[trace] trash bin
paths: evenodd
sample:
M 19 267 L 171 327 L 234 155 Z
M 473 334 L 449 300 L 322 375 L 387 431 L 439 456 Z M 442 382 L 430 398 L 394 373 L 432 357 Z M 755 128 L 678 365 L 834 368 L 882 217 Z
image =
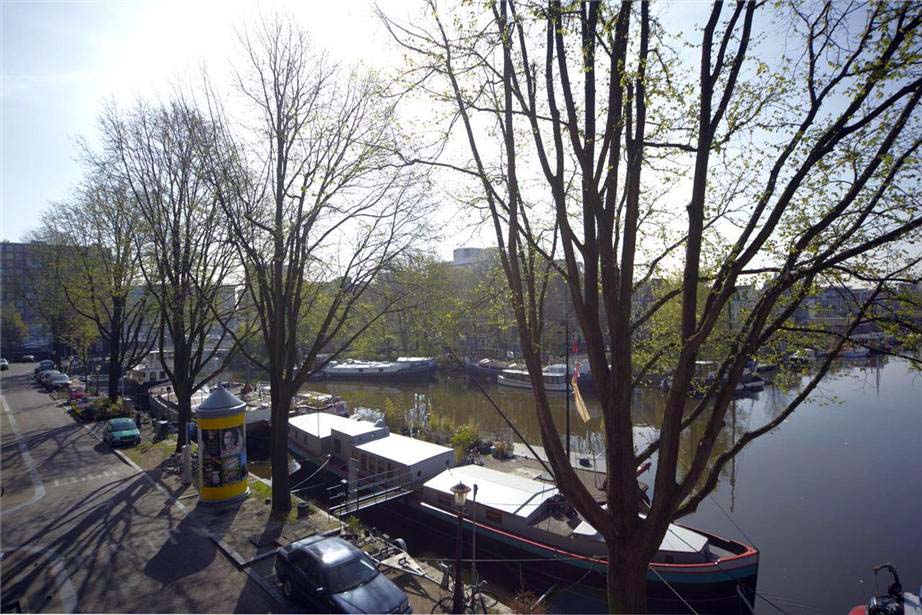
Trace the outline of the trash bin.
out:
M 156 438 L 159 440 L 166 438 L 168 431 L 168 421 L 164 420 L 158 420 L 154 422 Z

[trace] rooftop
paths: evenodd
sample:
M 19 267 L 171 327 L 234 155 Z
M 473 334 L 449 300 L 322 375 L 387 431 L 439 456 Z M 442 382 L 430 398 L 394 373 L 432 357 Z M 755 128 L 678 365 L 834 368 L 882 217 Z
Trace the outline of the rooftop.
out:
M 332 425 L 332 429 L 349 436 L 356 436 L 372 432 L 383 431 L 386 433 L 387 428 L 378 426 L 368 421 L 358 420 L 342 417 L 336 417 L 342 419 L 341 421 Z
M 477 486 L 476 503 L 527 519 L 545 501 L 558 493 L 557 488 L 552 485 L 512 474 L 476 465 L 466 465 L 449 469 L 426 482 L 424 486 L 443 493 L 451 495 L 451 487 L 460 481 L 470 486 Z
M 332 428 L 344 433 L 355 434 L 347 430 L 356 428 L 355 425 L 359 425 L 358 429 L 363 429 L 361 423 L 370 426 L 371 429 L 378 429 L 371 424 L 366 422 L 354 421 L 348 418 L 324 412 L 314 412 L 293 417 L 289 419 L 289 425 L 302 431 L 319 438 L 330 437 Z
M 391 433 L 388 437 L 379 439 L 357 446 L 356 449 L 388 459 L 407 466 L 411 466 L 420 462 L 448 452 L 454 452 L 451 448 L 408 437 L 398 434 Z

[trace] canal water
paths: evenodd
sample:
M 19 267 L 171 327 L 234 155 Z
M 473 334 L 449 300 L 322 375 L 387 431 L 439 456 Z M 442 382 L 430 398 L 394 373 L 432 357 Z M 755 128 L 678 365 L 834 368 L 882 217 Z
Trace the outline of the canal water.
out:
M 845 613 L 853 605 L 865 602 L 875 590 L 872 566 L 891 561 L 900 572 L 905 587 L 916 589 L 922 584 L 922 376 L 905 361 L 878 357 L 840 363 L 803 405 L 776 430 L 751 443 L 725 470 L 713 495 L 682 523 L 753 544 L 761 551 L 757 613 Z M 507 431 L 506 425 L 478 388 L 460 374 L 425 383 L 383 385 L 345 382 L 310 382 L 308 389 L 341 395 L 351 406 L 390 408 L 389 423 L 399 425 L 403 409 L 411 407 L 420 393 L 428 398 L 432 414 L 455 423 L 473 423 L 482 435 Z M 780 413 L 806 380 L 805 375 L 781 371 L 764 391 L 736 401 L 719 452 L 748 430 L 757 428 Z M 485 384 L 481 385 L 532 443 L 541 443 L 531 391 Z M 635 424 L 639 442 L 654 435 L 663 402 L 662 392 L 651 389 L 637 391 Z M 577 587 L 552 594 L 548 610 L 555 612 L 605 611 L 601 594 Z M 583 424 L 573 409 L 571 416 L 572 434 L 592 449 L 593 433 L 599 430 L 599 418 Z M 567 403 L 563 393 L 552 395 L 554 417 L 562 432 Z M 597 401 L 587 394 L 587 404 L 597 417 Z M 451 559 L 453 546 L 447 545 L 439 556 Z M 682 457 L 690 461 L 691 450 L 685 450 Z M 515 592 L 517 588 L 503 587 L 504 593 Z

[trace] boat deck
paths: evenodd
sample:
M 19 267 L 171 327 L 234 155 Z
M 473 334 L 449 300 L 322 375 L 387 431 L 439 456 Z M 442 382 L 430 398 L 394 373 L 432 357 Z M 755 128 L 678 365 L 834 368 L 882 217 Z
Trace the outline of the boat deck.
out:
M 485 467 L 504 472 L 515 474 L 527 478 L 553 484 L 553 480 L 538 460 L 517 456 L 511 459 L 500 460 L 488 455 L 483 457 Z M 577 475 L 597 501 L 603 502 L 606 496 L 603 488 L 604 474 L 579 468 L 573 468 Z

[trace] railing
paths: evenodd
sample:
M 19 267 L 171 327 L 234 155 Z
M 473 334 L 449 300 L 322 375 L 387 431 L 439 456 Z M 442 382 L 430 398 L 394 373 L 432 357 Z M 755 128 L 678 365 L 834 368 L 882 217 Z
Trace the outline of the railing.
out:
M 340 517 L 405 495 L 413 491 L 412 476 L 408 470 L 393 470 L 359 477 L 350 480 L 344 479 L 338 485 L 328 488 L 328 501 L 330 505 L 330 513 Z

